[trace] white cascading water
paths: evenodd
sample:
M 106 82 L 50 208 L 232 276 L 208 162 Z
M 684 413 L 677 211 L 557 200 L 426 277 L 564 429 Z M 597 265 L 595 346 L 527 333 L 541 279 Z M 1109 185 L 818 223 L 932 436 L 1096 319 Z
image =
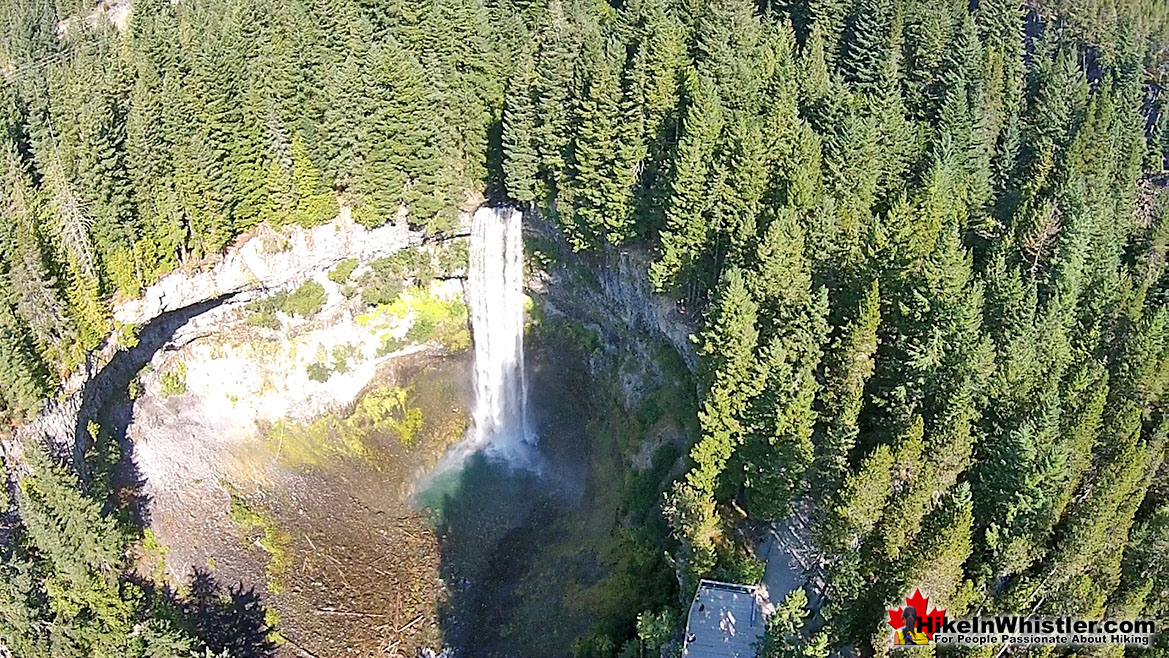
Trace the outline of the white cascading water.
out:
M 471 449 L 482 449 L 518 465 L 529 463 L 531 438 L 528 433 L 523 337 L 524 321 L 522 212 L 511 208 L 480 207 L 473 216 L 470 246 L 467 294 L 474 347 L 475 402 L 471 432 Z

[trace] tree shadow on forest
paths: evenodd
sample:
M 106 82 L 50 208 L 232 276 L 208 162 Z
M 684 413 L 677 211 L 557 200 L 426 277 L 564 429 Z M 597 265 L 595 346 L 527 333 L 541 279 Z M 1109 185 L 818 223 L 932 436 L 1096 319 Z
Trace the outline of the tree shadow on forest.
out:
M 503 133 L 502 117 L 493 120 L 487 129 L 487 145 L 485 166 L 487 171 L 485 183 L 485 196 L 490 203 L 501 203 L 506 201 L 507 197 L 503 167 L 504 156 L 503 141 L 502 137 Z
M 160 350 L 177 349 L 170 345 L 177 331 L 194 318 L 214 309 L 233 298 L 232 294 L 182 308 L 159 316 L 141 327 L 136 346 L 119 351 L 97 372 L 92 374 L 82 391 L 82 399 L 76 423 L 75 452 L 89 457 L 87 479 L 100 490 L 108 484 L 110 495 L 106 503 L 106 510 L 139 529 L 150 527 L 149 498 L 144 491 L 145 479 L 136 462 L 134 446 L 127 433 L 134 414 L 136 400 L 127 393 L 129 385 Z M 195 567 L 182 597 L 170 587 L 157 588 L 148 583 L 138 581 L 145 588 L 154 592 L 157 601 L 176 613 L 178 622 L 215 656 L 225 652 L 233 658 L 272 658 L 277 648 L 269 635 L 272 631 L 267 622 L 264 601 L 254 588 L 238 583 L 225 587 L 206 570 Z M 101 431 L 96 438 L 90 435 L 90 422 L 97 420 Z M 78 461 L 74 462 L 85 468 L 86 461 Z
M 276 646 L 269 636 L 271 629 L 267 624 L 265 607 L 261 598 L 252 587 L 245 589 L 242 583 L 231 586 L 225 590 L 208 571 L 196 567 L 189 583 L 189 594 L 177 604 L 193 633 L 200 640 L 216 655 L 225 651 L 233 658 L 268 658 L 275 655 Z

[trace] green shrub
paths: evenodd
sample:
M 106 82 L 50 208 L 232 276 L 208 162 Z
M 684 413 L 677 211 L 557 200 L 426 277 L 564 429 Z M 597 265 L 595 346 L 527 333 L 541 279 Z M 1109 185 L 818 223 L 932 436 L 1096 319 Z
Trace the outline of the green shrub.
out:
M 571 655 L 575 658 L 612 658 L 616 650 L 613 640 L 609 635 L 597 632 L 574 640 L 571 647 Z
M 381 338 L 381 343 L 377 351 L 377 356 L 384 356 L 402 349 L 407 346 L 407 342 L 394 337 L 392 333 L 386 332 Z
M 314 316 L 320 311 L 327 299 L 324 287 L 311 279 L 306 281 L 295 291 L 287 296 L 284 302 L 282 310 L 288 314 L 308 318 Z
M 187 372 L 187 367 L 184 362 L 180 362 L 176 369 L 163 374 L 160 379 L 162 395 L 166 398 L 176 395 L 180 395 L 187 392 L 186 378 Z
M 364 359 L 360 347 L 352 344 L 345 344 L 334 347 L 332 351 L 332 356 L 333 362 L 332 369 L 334 372 L 343 374 L 349 371 L 350 362 L 357 363 Z
M 263 311 L 255 311 L 248 316 L 246 323 L 250 325 L 276 330 L 281 329 L 281 323 L 279 319 L 272 310 L 267 310 Z
M 364 303 L 370 306 L 375 306 L 392 303 L 401 293 L 406 288 L 399 278 L 377 277 L 368 272 L 362 279 L 362 285 L 361 296 Z
M 548 269 L 551 264 L 561 259 L 558 246 L 555 242 L 542 237 L 524 235 L 525 262 L 530 269 L 541 270 Z
M 466 240 L 458 240 L 447 243 L 446 247 L 439 252 L 438 257 L 438 268 L 441 273 L 446 276 L 452 276 L 456 271 L 465 270 L 468 266 L 469 254 L 468 245 Z
M 333 372 L 328 367 L 320 363 L 311 363 L 306 369 L 310 380 L 322 383 L 327 382 Z
M 414 247 L 399 251 L 388 257 L 375 260 L 369 264 L 370 270 L 361 277 L 360 281 L 363 301 L 368 305 L 388 304 L 394 301 L 406 287 L 406 282 L 409 278 L 415 286 L 427 286 L 436 275 L 430 254 L 421 248 Z
M 351 362 L 357 363 L 363 360 L 364 356 L 359 346 L 351 344 L 337 345 L 331 351 L 332 364 L 329 363 L 330 354 L 322 344 L 318 346 L 315 362 L 307 366 L 308 377 L 314 381 L 324 383 L 334 374 L 343 374 L 349 372 Z
M 249 303 L 246 308 L 249 314 L 246 322 L 250 325 L 279 330 L 281 323 L 276 313 L 281 312 L 291 316 L 312 317 L 320 311 L 327 299 L 323 286 L 310 279 L 306 281 L 292 293 L 282 292 Z
M 761 581 L 765 571 L 766 563 L 756 557 L 749 548 L 738 544 L 733 544 L 725 553 L 719 556 L 719 565 L 715 571 L 715 578 L 727 582 L 743 583 L 753 585 Z
M 328 274 L 328 278 L 339 285 L 345 283 L 359 264 L 357 258 L 348 258 L 337 264 Z
M 271 296 L 251 302 L 245 307 L 249 314 L 245 322 L 250 325 L 277 330 L 281 329 L 281 322 L 276 313 L 282 309 L 287 297 L 287 293 L 282 292 Z

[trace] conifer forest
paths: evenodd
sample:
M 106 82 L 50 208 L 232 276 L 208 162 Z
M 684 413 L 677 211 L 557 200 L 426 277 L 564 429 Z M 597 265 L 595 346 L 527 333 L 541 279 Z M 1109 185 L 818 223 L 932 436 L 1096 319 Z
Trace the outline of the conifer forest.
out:
M 0 0 L 0 433 L 9 434 L 37 417 L 117 326 L 111 309 L 172 273 L 214 261 L 259 227 L 320 226 L 344 211 L 368 229 L 399 221 L 435 237 L 458 233 L 458 212 L 477 194 L 554 225 L 578 258 L 629 250 L 646 255 L 648 281 L 692 323 L 698 432 L 654 506 L 676 590 L 665 609 L 682 620 L 660 631 L 651 608 L 608 638 L 574 646 L 579 657 L 667 655 L 700 579 L 748 583 L 762 574 L 740 531 L 802 516 L 817 550 L 818 603 L 788 597 L 773 616 L 758 655 L 770 658 L 886 655 L 889 609 L 918 587 L 951 616 L 1000 613 L 1169 620 L 1169 200 L 1169 177 L 1169 5 L 1160 0 L 434 0 Z M 208 644 L 175 601 L 129 573 L 140 534 L 106 486 L 31 444 L 0 500 L 9 522 L 0 536 L 0 656 L 7 658 L 252 657 L 255 647 Z M 1007 652 L 1049 655 L 1167 655 L 1169 637 L 1149 649 L 1051 647 Z M 1003 646 L 953 651 L 993 658 Z

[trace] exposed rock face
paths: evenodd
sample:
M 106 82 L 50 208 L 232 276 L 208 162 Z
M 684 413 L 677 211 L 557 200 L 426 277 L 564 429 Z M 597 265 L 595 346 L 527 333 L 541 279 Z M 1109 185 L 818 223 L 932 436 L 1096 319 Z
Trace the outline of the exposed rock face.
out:
M 293 226 L 279 233 L 265 227 L 229 252 L 223 259 L 207 270 L 195 272 L 175 271 L 145 290 L 141 298 L 119 304 L 114 308 L 114 319 L 125 324 L 141 324 L 163 314 L 209 300 L 249 290 L 283 288 L 328 270 L 343 259 L 354 258 L 364 262 L 387 256 L 405 247 L 422 243 L 425 235 L 410 230 L 405 223 L 393 223 L 371 230 L 359 225 L 344 211 L 331 223 L 309 229 Z
M 109 397 L 125 389 L 125 383 L 171 341 L 177 339 L 189 321 L 227 301 L 240 302 L 298 284 L 310 278 L 325 279 L 325 274 L 341 260 L 353 257 L 364 263 L 424 242 L 424 234 L 410 230 L 403 221 L 370 230 L 354 222 L 344 207 L 339 217 L 328 224 L 308 229 L 292 225 L 279 232 L 263 226 L 209 268 L 194 272 L 183 270 L 173 272 L 145 290 L 141 298 L 115 304 L 112 315 L 119 323 L 140 325 L 139 344 L 127 350 L 119 349 L 112 334 L 63 385 L 57 399 L 47 400 L 41 412 L 11 436 L 0 439 L 0 451 L 18 479 L 22 473 L 21 458 L 23 443 L 38 439 L 70 460 L 83 478 L 87 475 L 82 457 L 88 445 L 86 426 Z
M 680 312 L 674 300 L 663 294 L 655 292 L 648 279 L 649 259 L 643 252 L 609 248 L 595 270 L 601 290 L 615 314 L 629 327 L 650 333 L 664 340 L 677 350 L 689 370 L 693 372 L 697 366 L 697 356 L 690 337 L 696 327 L 692 322 L 693 318 Z
M 672 298 L 655 292 L 648 278 L 648 255 L 634 249 L 605 248 L 600 253 L 574 254 L 555 227 L 537 217 L 531 217 L 527 225 L 529 232 L 558 252 L 546 269 L 534 271 L 528 287 L 540 300 L 547 312 L 563 316 L 592 330 L 600 340 L 604 358 L 589 365 L 594 373 L 617 378 L 626 408 L 632 408 L 662 380 L 660 345 L 664 344 L 675 350 L 687 369 L 694 373 L 697 366 L 697 356 L 690 336 L 696 329 L 694 319 L 680 312 Z
M 0 443 L 8 462 L 18 468 L 21 445 L 27 440 L 42 439 L 64 455 L 70 455 L 84 478 L 83 454 L 87 443 L 86 424 L 110 396 L 124 389 L 126 382 L 168 344 L 185 343 L 184 336 L 208 332 L 207 323 L 190 321 L 224 303 L 235 304 L 314 278 L 327 284 L 325 274 L 344 258 L 355 258 L 364 263 L 425 242 L 425 236 L 400 222 L 370 230 L 354 222 L 343 208 L 340 218 L 312 229 L 289 227 L 280 233 L 264 227 L 237 245 L 216 264 L 202 271 L 176 271 L 147 289 L 140 298 L 116 304 L 113 315 L 120 323 L 142 325 L 138 346 L 120 351 L 111 339 L 90 357 L 87 364 L 64 384 L 62 395 L 48 401 L 38 417 Z M 607 362 L 591 364 L 595 372 L 617 373 L 627 406 L 635 404 L 659 378 L 661 364 L 656 351 L 662 342 L 673 348 L 692 372 L 698 362 L 690 335 L 695 327 L 692 318 L 678 311 L 672 299 L 654 292 L 647 275 L 647 256 L 635 250 L 610 248 L 596 254 L 573 254 L 556 228 L 536 216 L 528 217 L 526 230 L 559 249 L 555 262 L 532 277 L 528 285 L 551 313 L 559 313 L 594 330 L 600 338 Z M 638 369 L 620 364 L 638 364 Z

